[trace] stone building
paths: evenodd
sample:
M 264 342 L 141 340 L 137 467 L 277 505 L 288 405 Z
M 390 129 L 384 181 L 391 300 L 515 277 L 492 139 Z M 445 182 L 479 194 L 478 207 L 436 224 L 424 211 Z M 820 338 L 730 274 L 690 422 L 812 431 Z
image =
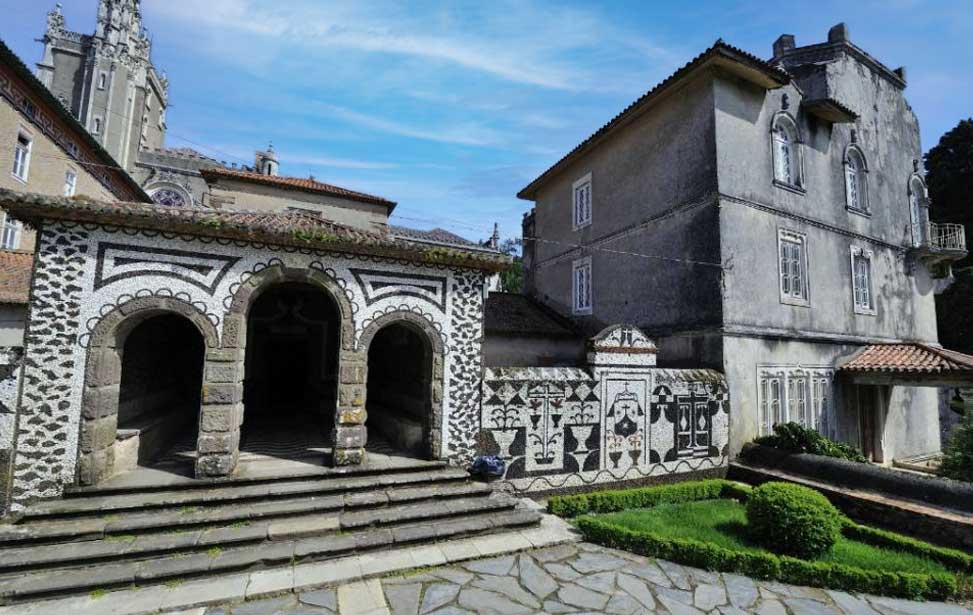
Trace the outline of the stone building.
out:
M 637 100 L 523 189 L 518 196 L 536 203 L 524 220 L 526 284 L 529 296 L 590 332 L 615 321 L 636 324 L 654 338 L 667 364 L 711 367 L 725 371 L 735 410 L 730 429 L 731 454 L 779 421 L 796 421 L 861 446 L 876 462 L 940 450 L 936 386 L 967 380 L 963 359 L 938 348 L 933 296 L 951 261 L 967 254 L 961 226 L 929 223 L 917 119 L 905 99 L 906 71 L 888 68 L 851 42 L 844 24 L 831 29 L 826 42 L 797 47 L 793 36 L 783 35 L 773 44 L 773 58 L 765 61 L 719 41 Z

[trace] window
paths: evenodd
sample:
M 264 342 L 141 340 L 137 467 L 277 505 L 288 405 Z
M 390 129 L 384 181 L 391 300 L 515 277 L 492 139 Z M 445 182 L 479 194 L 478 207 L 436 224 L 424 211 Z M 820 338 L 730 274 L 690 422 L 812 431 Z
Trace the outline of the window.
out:
M 27 133 L 20 131 L 18 135 L 15 147 L 12 173 L 18 179 L 26 182 L 28 178 L 30 159 L 32 147 L 32 140 Z
M 69 142 L 66 146 L 68 153 L 73 157 L 77 158 L 79 155 L 79 149 L 77 144 L 73 142 Z
M 64 192 L 64 196 L 70 197 L 75 195 L 77 182 L 77 175 L 75 171 L 71 169 L 65 171 Z
M 102 129 L 102 118 L 97 116 L 93 118 L 92 133 L 96 135 L 100 134 Z
M 591 314 L 592 310 L 591 267 L 591 258 L 587 257 L 573 262 L 573 282 L 572 286 L 573 296 L 573 312 L 576 314 Z
M 97 87 L 100 91 L 106 89 L 107 83 L 107 73 L 104 71 L 100 71 L 98 78 Z
M 825 367 L 807 367 L 798 365 L 782 366 L 759 365 L 757 369 L 758 379 L 759 435 L 773 434 L 773 426 L 778 423 L 795 422 L 805 427 L 813 429 L 832 438 L 836 437 L 836 421 L 833 415 L 833 370 Z
M 844 165 L 846 190 L 846 205 L 849 210 L 858 213 L 869 213 L 867 190 L 867 169 L 864 157 L 860 150 L 855 146 L 851 146 L 846 153 Z
M 796 124 L 792 118 L 784 112 L 775 116 L 771 129 L 773 150 L 774 172 L 775 182 L 779 185 L 800 190 L 804 188 L 801 144 Z
M 573 183 L 573 210 L 574 214 L 573 223 L 573 228 L 576 230 L 591 224 L 592 217 L 591 200 L 591 175 L 590 173 Z
M 17 249 L 19 246 L 20 224 L 1 211 L 0 216 L 3 216 L 2 234 L 0 237 L 0 248 L 7 249 Z
M 854 309 L 855 313 L 875 315 L 876 311 L 871 272 L 872 252 L 856 247 L 851 247 L 851 266 Z
M 918 246 L 922 245 L 925 230 L 923 222 L 925 218 L 923 210 L 925 206 L 926 193 L 925 186 L 922 180 L 918 175 L 914 175 L 909 183 L 910 214 L 913 246 Z
M 806 237 L 801 234 L 781 229 L 778 236 L 780 296 L 783 303 L 794 305 L 808 305 L 808 287 Z

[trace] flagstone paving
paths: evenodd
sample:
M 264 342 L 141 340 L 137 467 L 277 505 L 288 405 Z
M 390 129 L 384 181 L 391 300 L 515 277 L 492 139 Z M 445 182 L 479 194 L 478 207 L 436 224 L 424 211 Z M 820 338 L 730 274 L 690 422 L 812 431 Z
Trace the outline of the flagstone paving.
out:
M 360 581 L 330 589 L 307 592 L 233 605 L 196 609 L 179 615 L 447 615 L 492 614 L 506 615 L 592 613 L 631 615 L 642 613 L 667 613 L 671 615 L 736 615 L 742 613 L 768 615 L 973 615 L 970 609 L 954 603 L 916 602 L 753 580 L 739 575 L 714 573 L 583 543 L 546 548 L 418 571 L 408 574 Z

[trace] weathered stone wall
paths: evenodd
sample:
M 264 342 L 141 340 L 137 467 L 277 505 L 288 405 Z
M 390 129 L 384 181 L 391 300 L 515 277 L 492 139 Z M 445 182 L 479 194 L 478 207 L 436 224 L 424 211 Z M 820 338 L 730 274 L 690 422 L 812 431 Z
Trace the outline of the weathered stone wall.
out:
M 82 397 L 87 376 L 117 381 L 118 361 L 88 354 L 91 347 L 115 348 L 104 336 L 126 322 L 130 315 L 148 310 L 189 311 L 198 328 L 217 331 L 207 343 L 199 450 L 206 438 L 209 473 L 231 469 L 235 458 L 232 453 L 243 416 L 240 382 L 247 310 L 235 310 L 270 284 L 297 276 L 309 283 L 326 279 L 329 292 L 338 292 L 347 313 L 343 324 L 338 408 L 339 446 L 353 463 L 364 443 L 366 350 L 361 341 L 364 332 L 378 322 L 394 322 L 388 315 L 405 314 L 436 334 L 447 351 L 433 365 L 433 397 L 438 416 L 432 418 L 442 456 L 461 463 L 474 455 L 479 409 L 484 275 L 480 272 L 377 258 L 129 230 L 53 223 L 44 226 L 34 281 L 34 300 L 28 325 L 24 392 L 21 400 L 13 488 L 16 507 L 34 498 L 55 497 L 77 478 L 83 409 L 111 408 L 112 404 Z M 99 394 L 111 394 L 110 386 Z
M 588 368 L 515 367 L 486 369 L 483 389 L 481 453 L 501 456 L 507 463 L 505 481 L 515 491 L 546 491 L 574 489 L 596 484 L 623 481 L 638 481 L 680 473 L 722 469 L 727 463 L 729 404 L 726 383 L 721 373 L 710 370 L 676 370 L 655 368 L 654 347 L 639 348 L 639 340 L 647 341 L 635 327 L 613 327 L 595 337 Z M 631 331 L 628 341 L 617 334 L 613 343 L 600 348 L 596 345 L 614 333 Z
M 15 423 L 15 413 L 20 377 L 23 354 L 23 347 L 0 347 L 0 450 L 12 448 Z

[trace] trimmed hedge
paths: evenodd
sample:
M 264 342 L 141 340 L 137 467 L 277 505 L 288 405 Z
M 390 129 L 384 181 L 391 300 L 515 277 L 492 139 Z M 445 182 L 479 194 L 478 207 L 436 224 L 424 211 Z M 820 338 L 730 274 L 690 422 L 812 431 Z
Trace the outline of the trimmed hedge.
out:
M 548 501 L 548 511 L 562 517 L 573 517 L 587 513 L 600 513 L 615 512 L 627 509 L 651 507 L 660 504 L 674 504 L 709 499 L 736 499 L 745 502 L 752 489 L 749 485 L 721 479 L 706 480 L 621 490 L 599 491 L 586 494 L 551 497 Z
M 905 552 L 937 562 L 951 569 L 973 574 L 973 556 L 961 551 L 937 546 L 906 536 L 884 530 L 858 524 L 846 518 L 843 521 L 842 534 L 848 538 L 879 547 L 884 547 Z
M 842 515 L 821 493 L 800 485 L 778 482 L 768 482 L 754 489 L 746 505 L 746 514 L 751 537 L 772 551 L 807 559 L 812 559 L 830 551 L 840 536 L 842 525 Z
M 661 558 L 704 569 L 739 573 L 756 578 L 776 580 L 792 584 L 914 599 L 944 600 L 957 592 L 957 582 L 954 575 L 942 573 L 929 574 L 871 571 L 845 565 L 816 561 L 808 561 L 773 554 L 738 551 L 694 540 L 663 538 L 650 533 L 637 531 L 615 525 L 590 516 L 582 516 L 575 521 L 586 541 L 651 557 Z

